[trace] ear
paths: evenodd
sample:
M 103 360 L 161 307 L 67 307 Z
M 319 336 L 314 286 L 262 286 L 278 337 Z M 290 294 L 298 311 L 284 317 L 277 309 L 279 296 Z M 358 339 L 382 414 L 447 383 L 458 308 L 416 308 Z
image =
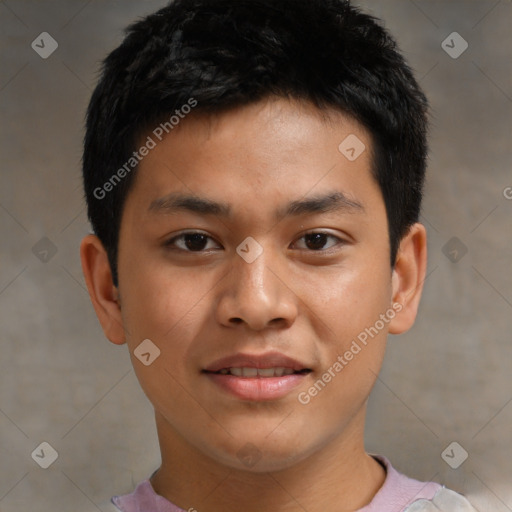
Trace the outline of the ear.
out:
M 118 344 L 122 344 L 126 342 L 125 333 L 122 320 L 118 289 L 114 286 L 110 266 L 108 259 L 107 253 L 98 237 L 94 235 L 88 235 L 81 240 L 80 251 L 82 268 L 89 294 L 93 305 L 106 337 L 113 343 Z
M 414 323 L 419 305 L 426 273 L 427 253 L 426 231 L 424 226 L 419 223 L 415 223 L 401 241 L 397 254 L 395 265 L 392 274 L 392 298 L 396 315 L 390 322 L 389 333 L 394 334 L 400 334 L 410 329 Z

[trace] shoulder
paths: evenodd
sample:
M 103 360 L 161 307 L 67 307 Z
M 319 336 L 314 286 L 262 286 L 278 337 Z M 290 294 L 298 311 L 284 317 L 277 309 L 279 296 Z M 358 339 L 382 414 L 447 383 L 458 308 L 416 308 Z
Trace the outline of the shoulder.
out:
M 113 497 L 111 505 L 99 509 L 103 512 L 140 512 L 144 511 L 159 512 L 184 512 L 184 511 L 163 497 L 156 494 L 149 480 L 149 478 L 139 483 L 133 492 L 128 494 Z
M 385 456 L 371 455 L 385 467 L 387 475 L 383 485 L 370 504 L 359 512 L 380 512 L 392 510 L 407 512 L 477 512 L 471 505 L 467 499 L 453 491 L 448 489 L 436 482 L 423 482 L 410 478 L 394 469 L 389 460 Z
M 404 512 L 477 512 L 476 510 L 465 497 L 453 491 L 443 487 L 435 494 L 432 500 L 420 499 L 411 504 Z
M 120 509 L 118 508 L 109 500 L 108 502 L 103 502 L 97 505 L 97 508 L 102 512 L 120 512 Z

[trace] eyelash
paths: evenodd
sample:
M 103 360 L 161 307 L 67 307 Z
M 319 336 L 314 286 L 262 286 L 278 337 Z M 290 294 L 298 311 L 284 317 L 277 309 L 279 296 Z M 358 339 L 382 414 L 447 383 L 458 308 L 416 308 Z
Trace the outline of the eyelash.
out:
M 185 236 L 197 234 L 202 235 L 208 239 L 213 240 L 214 239 L 205 233 L 198 231 L 187 231 L 173 237 L 164 243 L 165 248 L 174 249 L 189 253 L 195 253 L 200 254 L 208 251 L 203 250 L 197 251 L 193 251 L 186 249 L 173 247 L 176 241 L 180 239 L 184 239 Z M 312 250 L 304 249 L 300 249 L 308 252 L 315 253 L 324 253 L 333 252 L 330 250 L 337 246 L 346 244 L 346 241 L 330 233 L 323 231 L 312 231 L 306 233 L 301 236 L 298 240 L 302 239 L 309 235 L 321 234 L 333 239 L 337 240 L 337 244 L 327 249 Z

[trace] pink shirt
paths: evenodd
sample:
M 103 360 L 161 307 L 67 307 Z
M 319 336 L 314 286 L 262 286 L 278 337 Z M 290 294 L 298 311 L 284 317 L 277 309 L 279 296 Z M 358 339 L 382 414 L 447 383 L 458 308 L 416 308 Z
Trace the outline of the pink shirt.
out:
M 440 484 L 433 482 L 420 482 L 397 472 L 391 465 L 387 458 L 380 456 L 373 456 L 385 466 L 387 475 L 383 485 L 370 503 L 357 512 L 405 512 L 408 506 L 415 502 L 419 505 L 426 503 L 425 507 L 414 508 L 417 510 L 430 510 L 429 505 L 436 494 L 443 488 Z M 148 479 L 140 483 L 132 493 L 112 498 L 112 502 L 121 512 L 186 512 L 166 499 L 156 494 Z M 431 510 L 440 510 L 436 507 Z M 459 497 L 466 503 L 463 497 Z

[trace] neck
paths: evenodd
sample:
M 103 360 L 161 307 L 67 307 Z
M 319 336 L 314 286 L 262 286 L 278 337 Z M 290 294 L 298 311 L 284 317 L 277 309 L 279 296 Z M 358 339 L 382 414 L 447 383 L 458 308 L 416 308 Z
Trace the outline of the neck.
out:
M 162 465 L 150 480 L 155 492 L 185 510 L 204 512 L 258 512 L 262 510 L 271 510 L 275 512 L 325 512 L 356 511 L 370 502 L 385 480 L 385 471 L 379 463 L 365 452 L 363 441 L 365 411 L 361 411 L 364 418 L 356 418 L 344 432 L 311 455 L 290 467 L 278 471 L 260 472 L 236 469 L 220 463 L 198 451 L 173 430 L 165 420 L 157 415 L 157 426 L 162 456 Z

